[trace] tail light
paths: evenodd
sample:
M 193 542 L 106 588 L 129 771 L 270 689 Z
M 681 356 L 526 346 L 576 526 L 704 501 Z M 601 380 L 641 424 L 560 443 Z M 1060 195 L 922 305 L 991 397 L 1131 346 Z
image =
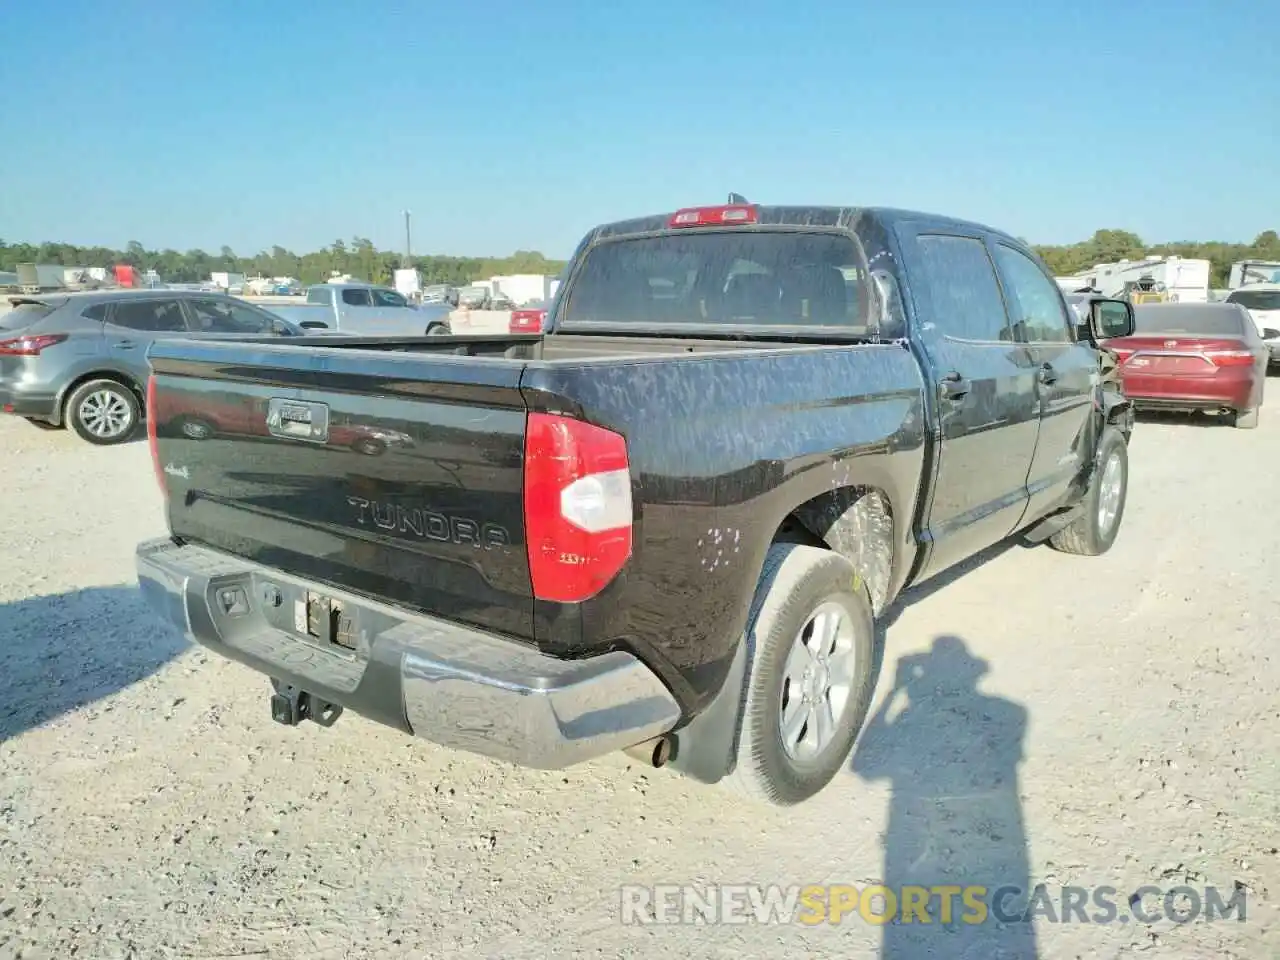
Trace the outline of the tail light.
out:
M 546 310 L 536 309 L 516 310 L 512 312 L 509 322 L 509 333 L 534 333 L 541 332 L 546 314 Z
M 66 340 L 68 335 L 60 334 L 58 335 L 32 335 L 0 340 L 0 355 L 13 356 L 38 356 L 41 351 Z
M 156 378 L 153 373 L 148 379 L 144 414 L 147 428 L 148 443 L 156 479 L 162 493 L 167 495 L 167 484 L 165 476 L 160 460 L 158 449 L 156 393 Z
M 1205 352 L 1204 356 L 1217 367 L 1240 366 L 1252 366 L 1257 360 L 1257 355 L 1247 350 L 1220 350 Z
M 581 602 L 595 595 L 617 576 L 631 555 L 633 514 L 628 456 L 625 439 L 617 433 L 572 418 L 530 412 L 526 431 L 523 500 L 528 558 L 533 592 L 538 599 L 567 603 Z
M 729 205 L 719 206 L 688 208 L 681 209 L 674 214 L 668 224 L 670 228 L 697 226 L 749 224 L 757 223 L 758 217 L 756 206 L 751 205 Z

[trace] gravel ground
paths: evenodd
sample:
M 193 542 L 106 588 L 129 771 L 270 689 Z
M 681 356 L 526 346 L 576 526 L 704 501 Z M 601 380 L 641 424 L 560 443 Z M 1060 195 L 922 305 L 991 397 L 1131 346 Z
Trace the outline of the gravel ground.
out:
M 900 665 L 924 668 L 904 711 L 866 731 L 848 771 L 812 802 L 787 812 L 763 808 L 618 756 L 561 773 L 524 771 L 417 742 L 350 715 L 330 730 L 269 723 L 266 680 L 169 635 L 139 603 L 131 562 L 134 544 L 165 529 L 145 442 L 108 450 L 0 417 L 0 730 L 0 957 L 358 958 L 474 954 L 499 957 L 683 957 L 868 956 L 909 957 L 1259 957 L 1280 955 L 1274 896 L 1280 892 L 1280 667 L 1273 653 L 1279 613 L 1274 559 L 1280 516 L 1271 506 L 1280 463 L 1280 417 L 1264 417 L 1260 430 L 1240 431 L 1176 419 L 1140 423 L 1132 450 L 1131 497 L 1119 542 L 1107 557 L 1089 560 L 1013 546 L 938 589 L 914 594 L 892 623 L 878 703 L 887 701 Z M 1100 924 L 1043 920 L 1010 933 L 992 925 L 883 929 L 855 917 L 824 927 L 735 925 L 627 926 L 620 923 L 620 884 L 906 882 L 944 878 L 954 883 L 1083 885 L 1246 888 L 1247 920 Z

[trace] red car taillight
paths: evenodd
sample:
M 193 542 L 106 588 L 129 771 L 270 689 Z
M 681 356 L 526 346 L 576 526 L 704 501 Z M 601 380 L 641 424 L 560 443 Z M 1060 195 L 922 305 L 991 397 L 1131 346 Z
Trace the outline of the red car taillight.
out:
M 509 322 L 509 333 L 534 333 L 541 332 L 545 318 L 545 310 L 517 310 L 512 312 Z
M 66 340 L 68 335 L 32 335 L 0 340 L 0 355 L 15 356 L 37 356 L 45 349 Z
M 1250 351 L 1244 350 L 1222 350 L 1218 351 L 1205 351 L 1204 356 L 1217 367 L 1236 366 L 1251 366 L 1258 360 L 1257 355 Z
M 144 415 L 146 422 L 149 448 L 156 478 L 162 493 L 167 495 L 167 485 L 164 472 L 160 460 L 158 448 L 156 401 L 156 378 L 153 373 L 148 379 Z
M 523 499 L 528 559 L 534 596 L 539 599 L 567 603 L 583 602 L 596 594 L 617 576 L 631 555 L 633 515 L 628 454 L 624 436 L 570 417 L 530 412 L 526 431 Z

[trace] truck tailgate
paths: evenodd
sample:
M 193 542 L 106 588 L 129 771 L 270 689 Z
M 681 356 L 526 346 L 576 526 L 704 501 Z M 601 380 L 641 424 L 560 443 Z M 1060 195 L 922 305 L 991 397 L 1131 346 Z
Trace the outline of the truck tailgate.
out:
M 533 602 L 523 526 L 522 481 L 526 412 L 519 388 L 523 363 L 496 358 L 479 361 L 463 357 L 239 342 L 161 341 L 150 352 L 153 371 L 148 409 L 153 431 L 158 478 L 166 490 L 172 535 L 338 587 L 399 603 L 524 639 L 532 639 Z

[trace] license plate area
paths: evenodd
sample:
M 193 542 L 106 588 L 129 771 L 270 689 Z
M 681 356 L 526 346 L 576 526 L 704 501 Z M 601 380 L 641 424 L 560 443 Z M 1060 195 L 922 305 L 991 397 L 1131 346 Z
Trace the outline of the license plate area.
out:
M 307 590 L 293 600 L 293 625 L 295 633 L 304 639 L 322 646 L 352 653 L 358 651 L 360 634 L 357 626 L 358 610 L 346 608 L 342 600 L 320 593 Z

